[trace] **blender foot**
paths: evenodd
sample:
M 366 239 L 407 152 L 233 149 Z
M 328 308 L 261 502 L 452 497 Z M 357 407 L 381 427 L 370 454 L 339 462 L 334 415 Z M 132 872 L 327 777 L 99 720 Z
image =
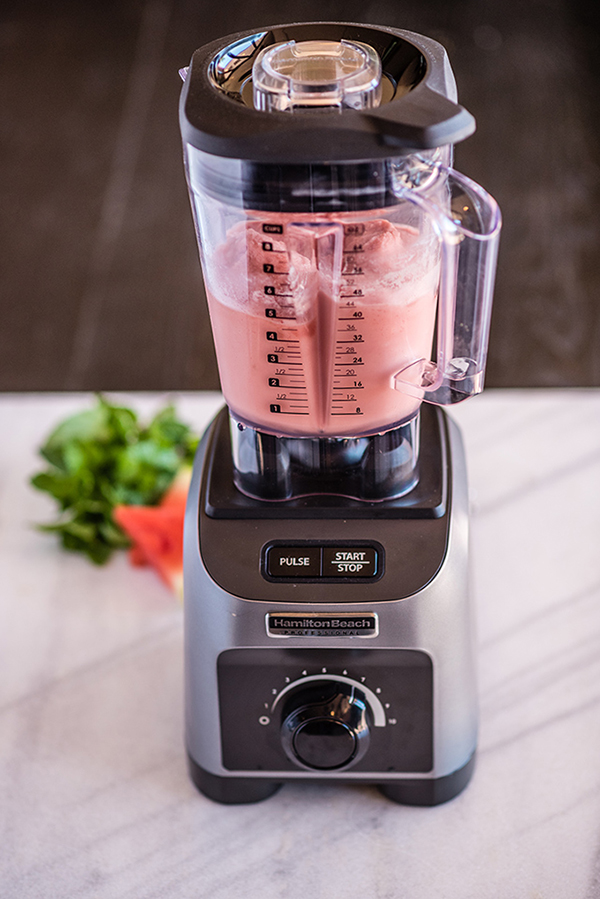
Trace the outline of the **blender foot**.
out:
M 213 801 L 225 804 L 241 804 L 257 802 L 267 799 L 281 787 L 281 783 L 253 778 L 223 777 L 209 773 L 200 767 L 192 758 L 188 755 L 189 771 L 191 779 L 200 792 Z
M 475 764 L 475 754 L 473 754 L 465 765 L 453 773 L 439 778 L 407 780 L 399 783 L 378 784 L 378 789 L 387 798 L 400 804 L 419 806 L 433 806 L 451 800 L 465 788 L 471 778 Z

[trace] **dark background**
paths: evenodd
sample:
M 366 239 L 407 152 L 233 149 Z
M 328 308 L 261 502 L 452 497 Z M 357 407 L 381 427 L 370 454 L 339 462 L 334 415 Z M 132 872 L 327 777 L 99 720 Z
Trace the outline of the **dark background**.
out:
M 343 0 L 250 0 L 220 4 L 197 0 L 125 0 L 121 2 L 61 0 L 4 1 L 0 13 L 0 391 L 218 388 L 218 382 L 182 165 L 178 122 L 179 68 L 187 64 L 195 47 L 232 31 L 291 21 L 338 19 L 385 24 L 420 31 L 438 39 L 448 48 L 459 86 L 459 99 L 478 120 L 478 133 L 457 148 L 456 167 L 484 185 L 500 202 L 504 219 L 487 379 L 488 386 L 600 386 L 600 62 L 599 4 L 572 0 Z

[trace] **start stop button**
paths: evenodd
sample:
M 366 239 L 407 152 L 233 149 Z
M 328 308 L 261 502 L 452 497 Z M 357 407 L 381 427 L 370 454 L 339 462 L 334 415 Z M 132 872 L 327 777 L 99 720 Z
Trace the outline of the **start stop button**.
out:
M 323 563 L 322 576 L 329 577 L 374 577 L 377 573 L 377 564 L 378 560 L 377 551 L 374 547 L 366 546 L 344 547 L 323 547 Z

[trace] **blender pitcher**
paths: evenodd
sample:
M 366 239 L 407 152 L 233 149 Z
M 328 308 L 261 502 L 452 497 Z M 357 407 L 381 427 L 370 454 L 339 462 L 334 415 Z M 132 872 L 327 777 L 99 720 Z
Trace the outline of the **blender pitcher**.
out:
M 456 89 L 444 50 L 438 43 L 409 32 L 338 23 L 315 23 L 279 27 L 226 39 L 196 52 L 186 73 L 181 108 L 186 172 L 196 226 L 222 388 L 230 413 L 235 485 L 245 494 L 260 499 L 283 500 L 310 494 L 339 494 L 361 500 L 378 501 L 406 495 L 418 481 L 420 403 L 451 404 L 482 391 L 500 221 L 497 203 L 479 186 L 451 169 L 452 144 L 474 131 L 473 117 L 456 103 Z

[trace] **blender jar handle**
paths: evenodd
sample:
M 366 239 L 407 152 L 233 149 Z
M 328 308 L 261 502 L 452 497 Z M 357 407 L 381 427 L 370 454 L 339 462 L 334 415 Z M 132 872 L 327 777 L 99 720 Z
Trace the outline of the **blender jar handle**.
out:
M 394 375 L 393 382 L 395 389 L 435 404 L 446 405 L 457 403 L 482 391 L 485 370 L 498 246 L 501 227 L 501 215 L 497 203 L 484 189 L 464 175 L 440 165 L 433 165 L 431 173 L 433 182 L 443 179 L 447 187 L 447 199 L 443 205 L 421 194 L 418 189 L 399 185 L 395 191 L 399 199 L 415 204 L 424 215 L 429 217 L 441 246 L 441 267 L 439 285 L 436 360 L 417 360 Z

